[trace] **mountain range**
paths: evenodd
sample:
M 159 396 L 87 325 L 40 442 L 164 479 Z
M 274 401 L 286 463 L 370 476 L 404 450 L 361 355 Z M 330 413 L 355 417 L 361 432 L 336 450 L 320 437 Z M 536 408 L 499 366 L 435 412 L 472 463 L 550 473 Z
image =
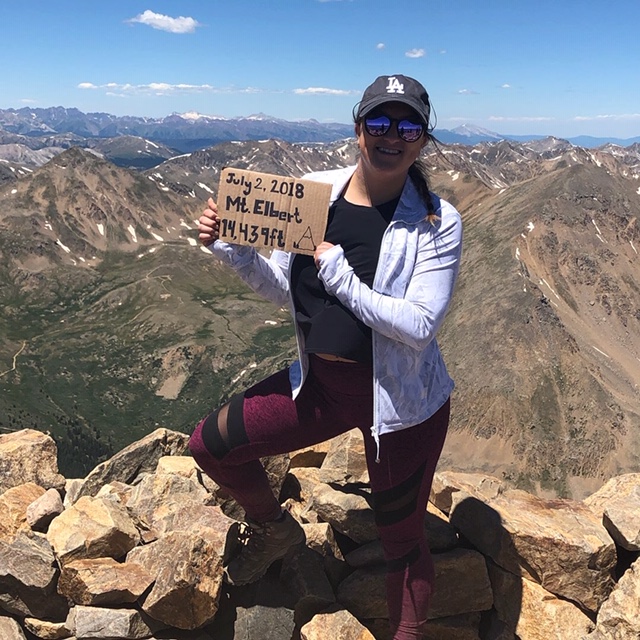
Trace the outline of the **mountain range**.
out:
M 280 139 L 228 141 L 166 159 L 145 170 L 116 167 L 103 149 L 74 147 L 69 140 L 47 162 L 0 161 L 0 430 L 35 428 L 51 432 L 60 447 L 61 468 L 67 476 L 82 475 L 101 459 L 160 425 L 189 433 L 198 419 L 233 393 L 284 365 L 294 354 L 292 328 L 287 313 L 258 298 L 197 243 L 195 222 L 208 196 L 215 197 L 221 168 L 231 166 L 291 176 L 353 164 L 357 151 L 354 139 L 294 144 Z M 490 473 L 510 484 L 546 495 L 582 497 L 601 485 L 606 479 L 640 467 L 640 144 L 584 149 L 561 139 L 524 141 L 498 140 L 469 145 L 441 145 L 424 153 L 434 191 L 458 207 L 465 223 L 465 248 L 458 287 L 439 339 L 455 383 L 451 429 L 441 464 L 443 468 Z M 46 134 L 57 140 L 77 134 Z M 116 143 L 117 138 L 91 140 Z
M 222 141 L 262 140 L 276 138 L 291 142 L 328 142 L 350 137 L 353 132 L 353 124 L 323 123 L 313 120 L 292 122 L 260 114 L 235 118 L 202 115 L 197 113 L 172 114 L 162 118 L 123 116 L 119 117 L 106 113 L 85 113 L 75 108 L 54 107 L 48 108 L 23 107 L 19 109 L 0 109 L 0 158 L 7 158 L 7 151 L 1 152 L 3 145 L 14 145 L 35 151 L 58 147 L 83 146 L 110 154 L 111 160 L 123 166 L 146 168 L 173 155 L 208 147 Z M 434 132 L 441 143 L 471 145 L 483 142 L 510 140 L 523 142 L 541 139 L 546 136 L 522 136 L 502 135 L 467 123 L 452 130 L 438 129 Z M 608 144 L 627 146 L 640 142 L 640 136 L 625 140 L 614 138 L 580 136 L 567 140 L 575 145 L 590 148 Z M 145 148 L 134 149 L 135 143 L 131 140 L 121 156 L 105 144 L 104 139 L 123 138 L 145 138 Z

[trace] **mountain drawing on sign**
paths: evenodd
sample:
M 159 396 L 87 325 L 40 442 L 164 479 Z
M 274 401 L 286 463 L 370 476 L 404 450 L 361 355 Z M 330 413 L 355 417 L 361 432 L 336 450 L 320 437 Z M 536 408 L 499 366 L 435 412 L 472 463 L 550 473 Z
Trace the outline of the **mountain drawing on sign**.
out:
M 308 226 L 298 241 L 293 242 L 294 249 L 299 250 L 315 251 L 316 245 L 313 239 L 311 228 L 312 227 Z

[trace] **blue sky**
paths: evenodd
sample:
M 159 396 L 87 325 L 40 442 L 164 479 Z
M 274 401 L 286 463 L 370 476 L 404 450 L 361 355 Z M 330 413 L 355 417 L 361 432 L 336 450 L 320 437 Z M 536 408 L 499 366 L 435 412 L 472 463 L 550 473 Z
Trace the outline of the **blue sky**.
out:
M 4 53 L 0 86 L 0 108 L 63 106 L 115 114 L 156 117 L 187 112 L 232 117 L 263 113 L 290 120 L 314 118 L 321 121 L 350 122 L 351 110 L 365 87 L 379 74 L 402 73 L 418 78 L 427 87 L 438 117 L 438 127 L 451 129 L 465 122 L 505 134 L 591 135 L 627 138 L 640 135 L 640 0 L 404 0 L 397 2 L 367 0 L 0 0 L 0 41 Z

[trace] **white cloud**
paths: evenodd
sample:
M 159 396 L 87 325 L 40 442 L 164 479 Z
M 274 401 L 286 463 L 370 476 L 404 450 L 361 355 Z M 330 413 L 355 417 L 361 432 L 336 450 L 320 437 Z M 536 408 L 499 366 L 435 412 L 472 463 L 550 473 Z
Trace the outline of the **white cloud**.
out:
M 607 120 L 634 120 L 640 118 L 640 113 L 636 113 L 632 114 L 605 114 L 593 116 L 575 116 L 572 120 L 579 121 Z
M 385 44 L 381 42 L 376 45 L 376 49 L 378 50 L 382 50 L 385 49 L 386 45 Z
M 536 117 L 522 116 L 517 117 L 499 116 L 491 116 L 487 119 L 490 121 L 501 122 L 543 122 L 552 121 L 555 119 L 552 117 L 546 117 L 540 116 Z
M 111 95 L 138 94 L 145 94 L 154 93 L 158 95 L 164 95 L 182 93 L 223 92 L 210 85 L 173 84 L 156 82 L 142 85 L 120 84 L 111 82 L 101 85 L 97 85 L 90 82 L 83 82 L 77 85 L 78 89 L 105 90 Z
M 28 98 L 24 98 L 20 100 L 21 103 L 26 104 L 36 104 L 37 102 L 37 100 Z
M 447 52 L 447 50 L 443 49 L 438 52 L 441 54 L 446 54 Z
M 405 56 L 411 58 L 420 58 L 424 57 L 426 53 L 424 49 L 420 48 L 414 48 L 405 52 Z
M 161 82 L 154 82 L 136 85 L 128 83 L 117 83 L 111 82 L 100 85 L 89 82 L 83 82 L 77 85 L 77 89 L 104 91 L 106 95 L 121 97 L 135 95 L 154 95 L 161 96 L 204 93 L 219 94 L 247 94 L 270 93 L 286 93 L 279 90 L 260 89 L 253 87 L 217 87 L 207 84 L 196 85 L 184 83 L 173 84 Z M 344 96 L 359 95 L 361 91 L 336 89 L 320 87 L 296 88 L 291 93 L 298 94 L 325 95 Z
M 456 93 L 463 95 L 477 95 L 477 92 L 473 90 L 468 89 L 464 88 L 466 89 L 461 89 Z
M 350 95 L 359 95 L 360 91 L 335 89 L 319 87 L 310 87 L 306 88 L 293 89 L 293 93 L 298 94 L 325 95 L 347 96 Z
M 502 86 L 501 84 L 501 88 L 505 89 L 509 89 L 512 88 L 510 84 L 506 83 L 505 82 Z
M 126 21 L 132 23 L 141 23 L 156 29 L 173 33 L 181 34 L 188 33 L 193 33 L 197 27 L 201 26 L 196 20 L 190 17 L 184 17 L 182 16 L 175 18 L 165 15 L 156 13 L 150 10 L 146 10 L 141 14 Z

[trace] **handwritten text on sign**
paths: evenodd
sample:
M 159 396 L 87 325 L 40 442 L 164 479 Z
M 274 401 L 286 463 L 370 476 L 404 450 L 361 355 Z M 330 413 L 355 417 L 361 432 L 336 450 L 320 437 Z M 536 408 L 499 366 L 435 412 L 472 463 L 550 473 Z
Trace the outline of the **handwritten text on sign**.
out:
M 225 167 L 221 174 L 218 195 L 218 211 L 220 218 L 220 238 L 228 242 L 313 255 L 316 246 L 322 242 L 326 228 L 331 188 L 329 184 Z

